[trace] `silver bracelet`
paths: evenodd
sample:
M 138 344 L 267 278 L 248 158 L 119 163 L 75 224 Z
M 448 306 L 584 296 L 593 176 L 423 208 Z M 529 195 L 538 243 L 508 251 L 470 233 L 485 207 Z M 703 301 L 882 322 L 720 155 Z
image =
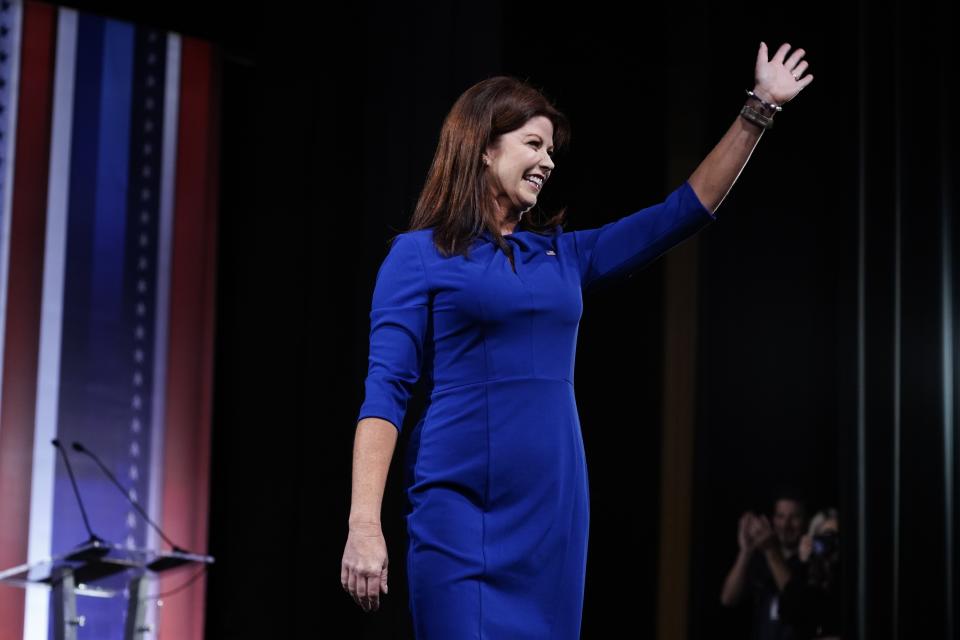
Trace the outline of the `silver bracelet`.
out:
M 769 103 L 765 101 L 754 93 L 753 90 L 746 90 L 747 95 L 754 98 L 760 102 L 765 107 L 769 109 L 773 109 L 778 112 L 782 111 L 782 107 L 773 103 Z

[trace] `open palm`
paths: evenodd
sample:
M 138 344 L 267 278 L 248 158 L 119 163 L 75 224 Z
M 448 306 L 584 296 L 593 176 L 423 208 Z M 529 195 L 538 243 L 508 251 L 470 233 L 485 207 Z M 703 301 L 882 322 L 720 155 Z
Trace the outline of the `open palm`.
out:
M 803 59 L 806 52 L 801 48 L 795 49 L 789 58 L 785 57 L 792 47 L 786 43 L 782 44 L 770 60 L 765 42 L 761 43 L 758 51 L 755 69 L 755 85 L 754 92 L 763 99 L 778 105 L 782 105 L 794 98 L 800 91 L 812 82 L 815 77 L 811 74 L 804 75 L 809 63 Z

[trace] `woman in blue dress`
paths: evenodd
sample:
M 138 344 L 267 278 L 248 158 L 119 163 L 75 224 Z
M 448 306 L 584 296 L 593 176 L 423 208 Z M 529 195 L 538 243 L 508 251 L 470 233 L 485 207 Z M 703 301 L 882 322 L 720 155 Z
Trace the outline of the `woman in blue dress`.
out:
M 560 225 L 563 212 L 539 225 L 522 216 L 535 205 L 555 166 L 553 155 L 569 138 L 568 122 L 538 90 L 510 77 L 492 77 L 473 86 L 457 100 L 443 124 L 438 147 L 408 231 L 395 237 L 378 272 L 371 305 L 369 367 L 355 435 L 352 502 L 340 584 L 365 611 L 377 611 L 381 594 L 388 594 L 388 559 L 379 513 L 388 469 L 414 384 L 423 377 L 429 394 L 423 414 L 411 432 L 405 459 L 410 609 L 417 638 L 424 640 L 574 639 L 579 638 L 589 529 L 589 486 L 573 382 L 575 350 L 584 292 L 600 283 L 630 275 L 710 222 L 777 110 L 811 82 L 803 52 L 784 43 L 771 58 L 761 42 L 755 68 L 755 84 L 739 117 L 690 177 L 662 202 L 598 228 L 565 233 Z

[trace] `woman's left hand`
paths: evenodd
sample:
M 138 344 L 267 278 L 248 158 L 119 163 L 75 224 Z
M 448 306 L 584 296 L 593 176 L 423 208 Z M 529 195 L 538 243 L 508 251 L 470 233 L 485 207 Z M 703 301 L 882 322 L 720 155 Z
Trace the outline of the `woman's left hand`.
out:
M 754 93 L 764 100 L 778 105 L 782 105 L 794 98 L 800 91 L 812 82 L 815 77 L 811 74 L 804 75 L 808 65 L 807 61 L 802 59 L 806 52 L 801 48 L 795 49 L 789 58 L 785 58 L 791 47 L 786 43 L 782 44 L 774 55 L 772 59 L 768 59 L 768 51 L 765 43 L 761 42 L 757 57 L 755 69 L 755 84 Z

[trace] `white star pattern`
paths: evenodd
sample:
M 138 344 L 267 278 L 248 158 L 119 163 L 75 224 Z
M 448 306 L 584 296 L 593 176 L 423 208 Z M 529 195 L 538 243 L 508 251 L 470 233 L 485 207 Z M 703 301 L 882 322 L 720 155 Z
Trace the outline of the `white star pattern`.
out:
M 140 149 L 140 156 L 131 158 L 137 165 L 131 168 L 133 198 L 139 200 L 138 209 L 131 210 L 131 223 L 141 222 L 127 242 L 127 249 L 130 253 L 127 264 L 135 269 L 136 278 L 132 283 L 134 297 L 126 302 L 127 309 L 134 312 L 134 322 L 129 326 L 134 340 L 130 372 L 131 378 L 129 433 L 127 460 L 121 464 L 130 484 L 127 492 L 131 501 L 139 503 L 140 479 L 149 480 L 149 467 L 145 467 L 141 475 L 141 447 L 139 438 L 141 433 L 147 434 L 149 408 L 146 402 L 153 397 L 154 389 L 145 374 L 153 359 L 152 347 L 147 349 L 147 314 L 151 291 L 155 283 L 150 274 L 155 265 L 152 254 L 158 249 L 159 239 L 154 222 L 159 221 L 157 207 L 160 194 L 156 180 L 161 174 L 160 164 L 162 147 L 158 146 L 163 130 L 163 45 L 165 36 L 159 32 L 147 32 L 148 45 L 141 52 L 140 83 L 141 103 L 130 133 L 137 138 L 134 144 Z M 130 548 L 134 548 L 139 538 L 139 516 L 132 510 L 125 515 L 128 532 L 125 543 Z

